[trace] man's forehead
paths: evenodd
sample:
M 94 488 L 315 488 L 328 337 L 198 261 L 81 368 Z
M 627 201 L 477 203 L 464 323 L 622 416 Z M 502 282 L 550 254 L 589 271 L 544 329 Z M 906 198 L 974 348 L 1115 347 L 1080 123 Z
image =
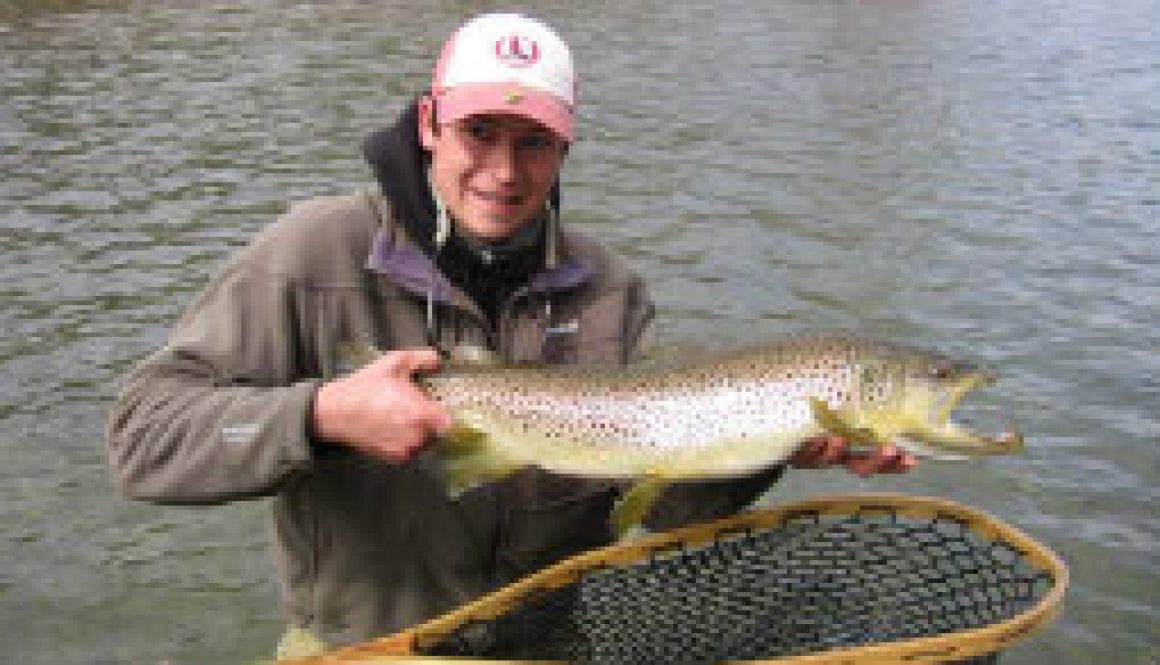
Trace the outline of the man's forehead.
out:
M 462 118 L 459 123 L 484 123 L 490 126 L 520 132 L 541 132 L 553 134 L 552 130 L 545 125 L 521 115 L 511 113 L 490 112 L 475 114 Z

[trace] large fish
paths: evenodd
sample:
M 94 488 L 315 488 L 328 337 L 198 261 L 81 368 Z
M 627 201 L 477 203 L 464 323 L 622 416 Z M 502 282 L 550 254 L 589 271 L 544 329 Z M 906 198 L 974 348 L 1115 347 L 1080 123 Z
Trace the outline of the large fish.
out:
M 841 333 L 790 336 L 758 347 L 714 356 L 676 368 L 632 367 L 613 369 L 542 367 L 462 367 L 421 380 L 432 396 L 448 408 L 456 425 L 439 444 L 450 488 L 455 493 L 532 465 L 559 474 L 639 480 L 619 504 L 613 517 L 618 532 L 638 523 L 666 484 L 674 481 L 742 476 L 786 461 L 805 439 L 824 434 L 841 435 L 856 444 L 879 446 L 892 442 L 921 456 L 969 456 L 1011 452 L 1022 448 L 1023 436 L 1013 431 L 993 436 L 976 433 L 951 419 L 951 412 L 967 392 L 996 380 L 979 367 L 922 350 Z

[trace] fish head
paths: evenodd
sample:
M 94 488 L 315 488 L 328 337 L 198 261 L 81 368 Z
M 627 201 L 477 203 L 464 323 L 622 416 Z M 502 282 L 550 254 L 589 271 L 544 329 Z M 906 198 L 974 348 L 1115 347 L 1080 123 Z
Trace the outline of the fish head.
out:
M 997 375 L 975 363 L 953 359 L 937 353 L 914 349 L 891 348 L 861 364 L 859 418 L 861 427 L 870 430 L 878 441 L 894 441 L 901 447 L 921 457 L 968 456 L 1009 453 L 1022 449 L 1023 436 L 1014 429 L 993 435 L 980 433 L 952 419 L 953 411 L 968 393 L 996 383 Z

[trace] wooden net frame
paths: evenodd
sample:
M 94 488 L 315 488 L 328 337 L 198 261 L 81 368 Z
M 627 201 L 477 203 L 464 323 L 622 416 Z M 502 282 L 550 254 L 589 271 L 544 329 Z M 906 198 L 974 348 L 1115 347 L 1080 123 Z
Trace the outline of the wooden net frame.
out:
M 707 662 L 870 665 L 923 662 L 984 662 L 1048 624 L 1060 612 L 1068 581 L 1067 568 L 1056 554 L 1025 534 L 982 511 L 943 499 L 895 494 L 860 494 L 818 497 L 654 535 L 576 555 L 434 619 L 397 634 L 298 662 L 305 664 L 476 662 Z M 679 614 L 664 619 L 630 606 L 640 594 L 659 593 L 671 593 Z M 739 653 L 699 651 L 741 635 Z M 725 598 L 699 604 L 696 595 L 724 589 Z M 739 626 L 756 617 L 771 622 L 739 634 Z M 690 630 L 706 633 L 699 641 L 673 645 Z M 713 574 L 699 593 L 689 580 L 699 580 L 700 569 Z M 559 626 L 584 632 L 582 642 Z M 493 636 L 481 642 L 469 638 L 482 632 Z M 755 643 L 767 651 L 754 658 Z M 628 650 L 625 642 L 644 641 Z

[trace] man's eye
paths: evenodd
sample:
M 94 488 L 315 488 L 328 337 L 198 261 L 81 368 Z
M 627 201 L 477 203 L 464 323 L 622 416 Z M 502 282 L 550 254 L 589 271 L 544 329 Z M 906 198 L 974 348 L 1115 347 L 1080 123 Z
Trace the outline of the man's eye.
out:
M 464 126 L 463 130 L 466 135 L 472 139 L 478 141 L 486 141 L 492 134 L 490 127 L 483 123 L 468 123 Z
M 521 143 L 526 148 L 540 150 L 548 149 L 554 145 L 552 137 L 542 134 L 536 134 L 523 137 Z

